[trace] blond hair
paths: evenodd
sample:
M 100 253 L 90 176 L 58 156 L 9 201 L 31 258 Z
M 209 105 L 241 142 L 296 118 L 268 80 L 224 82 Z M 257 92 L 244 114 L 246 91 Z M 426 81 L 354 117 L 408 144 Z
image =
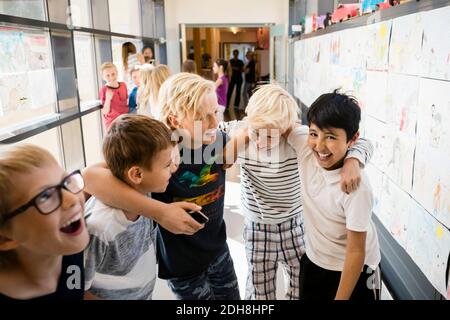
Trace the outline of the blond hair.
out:
M 201 105 L 203 97 L 207 94 L 215 91 L 215 86 L 214 82 L 205 79 L 196 74 L 182 72 L 168 78 L 161 86 L 158 99 L 161 111 L 161 120 L 170 127 L 169 115 L 175 116 L 180 120 L 184 119 L 188 113 L 196 118 L 202 115 L 203 111 Z
M 151 170 L 156 154 L 175 144 L 171 140 L 171 132 L 164 124 L 145 115 L 138 115 L 124 114 L 115 119 L 112 123 L 107 134 L 104 139 L 103 146 L 103 152 L 105 160 L 112 173 L 119 179 L 124 180 L 125 172 L 133 166 L 140 166 L 146 169 Z
M 117 67 L 111 62 L 106 62 L 101 65 L 101 69 L 102 73 L 105 69 L 114 68 L 117 72 Z
M 274 84 L 269 84 L 258 87 L 260 88 L 250 97 L 246 110 L 247 118 L 249 123 L 261 126 L 271 126 L 278 129 L 287 129 L 295 124 L 298 120 L 299 114 L 298 115 L 299 108 L 296 102 L 288 92 L 278 85 Z
M 163 83 L 170 75 L 170 69 L 165 65 L 161 64 L 155 67 L 149 64 L 147 64 L 140 68 L 140 74 L 141 84 L 138 90 L 137 97 L 138 106 L 140 113 L 147 114 L 148 108 L 148 101 L 153 106 L 158 105 L 158 96 L 160 88 Z
M 2 225 L 4 216 L 10 212 L 16 204 L 9 202 L 11 201 L 9 195 L 12 189 L 14 189 L 14 175 L 21 174 L 28 174 L 37 168 L 41 168 L 47 165 L 57 162 L 53 156 L 46 150 L 34 145 L 28 144 L 21 144 L 13 146 L 1 147 L 0 152 L 0 226 Z

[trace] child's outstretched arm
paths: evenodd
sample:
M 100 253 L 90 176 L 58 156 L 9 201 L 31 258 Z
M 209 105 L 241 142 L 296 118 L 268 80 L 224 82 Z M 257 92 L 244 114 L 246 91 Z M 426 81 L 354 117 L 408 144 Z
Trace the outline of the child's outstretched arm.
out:
M 348 194 L 354 191 L 359 187 L 361 179 L 361 165 L 364 169 L 365 166 L 370 160 L 373 154 L 374 149 L 373 145 L 370 140 L 363 138 L 359 138 L 355 143 L 349 150 L 345 159 L 343 167 L 341 171 L 341 187 L 342 191 Z
M 175 234 L 183 234 L 192 235 L 205 226 L 195 221 L 185 210 L 199 210 L 202 208 L 192 203 L 182 202 L 167 204 L 147 197 L 133 189 L 112 175 L 105 163 L 100 163 L 89 167 L 83 170 L 83 176 L 85 180 L 85 190 L 96 197 L 107 205 L 147 217 L 154 220 L 167 230 Z

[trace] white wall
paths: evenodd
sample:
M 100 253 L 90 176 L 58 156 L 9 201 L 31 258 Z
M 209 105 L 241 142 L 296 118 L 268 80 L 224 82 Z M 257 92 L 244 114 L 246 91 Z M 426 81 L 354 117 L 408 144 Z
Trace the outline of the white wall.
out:
M 284 24 L 288 24 L 289 20 L 289 0 L 165 0 L 165 13 L 168 63 L 169 67 L 175 72 L 180 71 L 180 44 L 179 25 L 183 23 L 186 24 L 224 24 L 228 25 L 239 24 L 262 24 L 267 23 Z

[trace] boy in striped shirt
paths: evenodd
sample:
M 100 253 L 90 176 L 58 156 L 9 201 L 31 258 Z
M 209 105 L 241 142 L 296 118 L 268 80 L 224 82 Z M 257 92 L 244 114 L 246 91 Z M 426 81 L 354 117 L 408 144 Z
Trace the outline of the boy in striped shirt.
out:
M 301 193 L 302 183 L 300 178 L 296 151 L 288 144 L 284 134 L 298 122 L 298 107 L 294 99 L 278 85 L 265 85 L 255 92 L 249 101 L 246 111 L 247 115 L 246 121 L 235 126 L 229 123 L 225 130 L 229 130 L 234 137 L 226 147 L 226 164 L 231 163 L 236 157 L 241 169 L 241 206 L 245 216 L 244 238 L 248 265 L 248 273 L 245 299 L 268 300 L 276 300 L 276 271 L 280 262 L 287 276 L 286 299 L 299 299 L 300 260 L 304 252 L 303 203 Z M 344 164 L 341 182 L 345 191 L 350 192 L 356 189 L 360 173 L 359 162 L 364 164 L 371 155 L 371 143 L 361 139 L 350 151 Z

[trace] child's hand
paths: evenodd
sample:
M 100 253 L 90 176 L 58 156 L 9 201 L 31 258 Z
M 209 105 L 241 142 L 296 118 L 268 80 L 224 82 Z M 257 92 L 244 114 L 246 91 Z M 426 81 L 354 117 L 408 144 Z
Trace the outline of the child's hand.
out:
M 282 136 L 286 139 L 287 139 L 292 131 L 293 130 L 296 128 L 300 127 L 302 125 L 299 123 L 295 123 L 294 125 L 290 127 L 283 133 L 282 132 Z
M 349 158 L 344 160 L 344 164 L 341 173 L 341 190 L 348 194 L 358 189 L 360 184 L 361 178 L 361 172 L 358 159 L 353 158 Z
M 112 90 L 108 89 L 107 88 L 106 95 L 106 99 L 107 101 L 111 101 L 112 97 L 113 99 L 114 92 Z

